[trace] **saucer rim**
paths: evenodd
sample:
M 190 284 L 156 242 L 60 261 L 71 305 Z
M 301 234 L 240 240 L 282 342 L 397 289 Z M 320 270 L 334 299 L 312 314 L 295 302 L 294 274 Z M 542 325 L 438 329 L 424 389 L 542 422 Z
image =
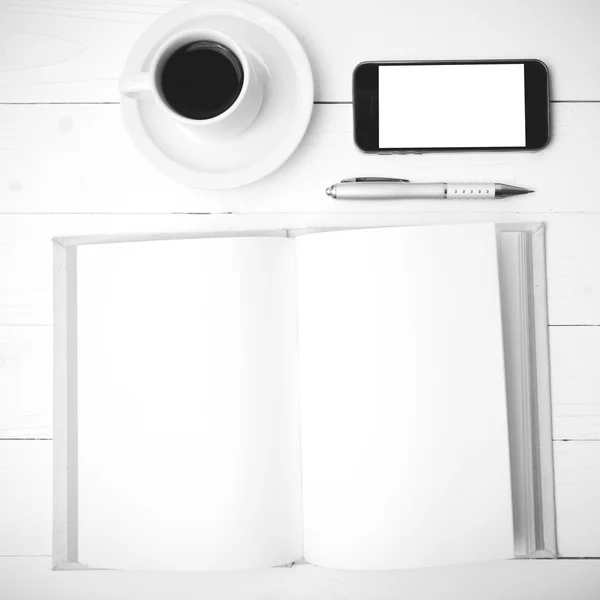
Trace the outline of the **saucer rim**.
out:
M 198 170 L 185 165 L 170 157 L 154 143 L 139 109 L 139 100 L 133 96 L 127 96 L 119 90 L 121 109 L 126 128 L 135 146 L 156 169 L 173 179 L 188 186 L 205 189 L 225 189 L 239 187 L 260 179 L 272 173 L 288 160 L 297 148 L 305 135 L 312 113 L 314 101 L 314 85 L 311 66 L 307 54 L 294 33 L 279 19 L 263 9 L 238 0 L 230 0 L 223 2 L 216 0 L 206 0 L 201 2 L 185 4 L 172 10 L 160 17 L 143 32 L 131 49 L 120 79 L 139 73 L 148 55 L 158 47 L 165 36 L 176 33 L 176 29 L 186 26 L 188 20 L 208 15 L 223 14 L 248 20 L 268 31 L 275 38 L 294 64 L 294 78 L 300 82 L 295 100 L 295 108 L 287 122 L 286 132 L 278 145 L 280 151 L 263 153 L 255 162 L 243 167 L 216 172 Z M 270 56 L 260 56 L 267 65 L 274 58 Z M 260 126 L 251 134 L 260 137 Z

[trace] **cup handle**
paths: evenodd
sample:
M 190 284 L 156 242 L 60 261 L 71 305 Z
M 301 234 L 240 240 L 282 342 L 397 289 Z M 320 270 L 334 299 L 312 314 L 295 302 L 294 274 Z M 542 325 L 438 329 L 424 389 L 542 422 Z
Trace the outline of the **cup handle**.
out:
M 151 80 L 150 73 L 146 72 L 126 76 L 122 76 L 119 80 L 119 91 L 127 96 L 150 92 L 151 87 Z

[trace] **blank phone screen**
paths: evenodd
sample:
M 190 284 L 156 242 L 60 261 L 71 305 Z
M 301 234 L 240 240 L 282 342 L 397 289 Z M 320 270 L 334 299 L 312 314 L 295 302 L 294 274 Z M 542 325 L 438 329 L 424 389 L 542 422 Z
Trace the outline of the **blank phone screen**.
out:
M 524 63 L 505 64 L 431 65 L 379 65 L 379 148 L 445 148 L 526 147 L 525 110 L 525 82 Z

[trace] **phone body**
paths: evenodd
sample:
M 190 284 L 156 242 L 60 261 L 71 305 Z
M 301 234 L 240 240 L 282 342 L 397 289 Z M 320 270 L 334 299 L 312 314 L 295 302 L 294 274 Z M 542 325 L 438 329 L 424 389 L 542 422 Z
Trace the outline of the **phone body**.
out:
M 522 60 L 450 61 L 366 62 L 358 64 L 353 73 L 353 100 L 354 140 L 359 149 L 365 152 L 382 154 L 454 151 L 530 151 L 542 149 L 549 142 L 549 79 L 547 66 L 540 60 Z

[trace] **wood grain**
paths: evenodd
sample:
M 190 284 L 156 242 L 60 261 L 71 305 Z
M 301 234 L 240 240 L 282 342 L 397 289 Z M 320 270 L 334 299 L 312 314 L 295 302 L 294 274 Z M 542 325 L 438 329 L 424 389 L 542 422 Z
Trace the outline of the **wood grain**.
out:
M 51 554 L 52 528 L 52 441 L 13 441 L 1 440 L 0 448 L 0 556 L 31 555 L 47 555 Z
M 600 38 L 597 34 L 600 6 L 595 0 L 482 2 L 478 0 L 400 2 L 373 0 L 361 11 L 340 0 L 255 0 L 292 27 L 306 49 L 314 69 L 316 101 L 350 102 L 352 68 L 362 60 L 400 59 L 534 57 L 544 60 L 550 68 L 552 99 L 597 101 L 590 104 L 554 104 L 552 108 L 552 143 L 541 153 L 435 155 L 375 158 L 360 154 L 352 145 L 350 106 L 316 106 L 308 134 L 296 154 L 273 177 L 235 191 L 207 192 L 186 188 L 165 178 L 142 159 L 126 136 L 117 105 L 48 104 L 118 102 L 116 81 L 130 48 L 146 26 L 179 2 L 172 0 L 64 0 L 8 0 L 0 4 L 0 211 L 6 214 L 0 221 L 0 437 L 45 437 L 50 435 L 51 299 L 51 236 L 68 234 L 148 231 L 189 231 L 206 226 L 207 217 L 166 213 L 290 213 L 281 217 L 208 216 L 213 227 L 256 226 L 256 217 L 269 226 L 304 225 L 341 223 L 353 213 L 362 213 L 365 226 L 386 219 L 389 224 L 483 221 L 546 221 L 548 225 L 548 292 L 550 328 L 555 438 L 587 441 L 554 442 L 559 548 L 563 556 L 600 556 L 600 441 L 600 416 L 596 358 L 600 349 L 600 327 L 565 327 L 561 325 L 600 325 L 600 220 L 597 166 L 600 156 Z M 51 441 L 0 441 L 0 556 L 51 554 Z M 515 561 L 477 572 L 458 570 L 458 581 L 446 572 L 426 580 L 415 572 L 390 574 L 390 590 L 415 591 L 438 598 L 449 589 L 465 591 L 460 596 L 479 598 L 484 585 L 489 597 L 597 598 L 599 586 L 597 566 L 589 561 Z M 533 187 L 538 193 L 496 204 L 396 203 L 340 203 L 326 199 L 322 190 L 337 179 L 355 175 L 403 176 L 416 180 L 499 180 Z M 149 598 L 171 594 L 190 595 L 189 580 L 124 573 L 69 574 L 69 580 L 49 571 L 50 559 L 0 559 L 0 586 L 7 597 L 88 598 L 129 597 L 133 585 Z M 333 577 L 313 568 L 305 581 L 275 584 L 278 591 L 294 590 L 298 597 L 363 596 L 372 587 L 351 575 Z M 223 597 L 239 597 L 238 577 L 211 586 Z M 265 591 L 265 580 L 256 577 L 249 582 L 257 597 Z M 135 216 L 127 213 L 165 213 Z
M 547 63 L 551 71 L 552 97 L 556 100 L 595 100 L 600 98 L 600 41 L 595 31 L 600 18 L 600 5 L 594 0 L 530 0 L 525 4 L 517 0 L 495 2 L 474 0 L 399 2 L 388 0 L 373 0 L 362 11 L 342 0 L 289 0 L 254 0 L 257 4 L 283 20 L 296 34 L 305 48 L 313 67 L 317 101 L 351 101 L 351 73 L 357 63 L 366 60 L 455 59 L 484 58 L 539 58 Z M 85 0 L 50 2 L 46 0 L 8 0 L 2 4 L 0 36 L 3 40 L 3 51 L 0 55 L 0 102 L 104 102 L 117 100 L 116 80 L 132 45 L 150 23 L 179 3 L 175 0 L 114 0 L 109 3 Z
M 600 477 L 600 442 L 592 441 L 554 442 L 555 492 L 557 519 L 558 548 L 560 556 L 600 556 Z
M 600 440 L 600 369 L 598 369 L 598 359 L 600 355 L 600 327 L 556 327 L 550 329 L 550 341 L 552 377 L 553 425 L 553 438 L 558 439 Z
M 19 438 L 25 439 L 48 438 L 52 436 L 52 328 L 47 326 L 0 326 L 0 412 L 0 439 Z
M 600 195 L 596 183 L 596 167 L 600 159 L 600 103 L 553 104 L 552 113 L 552 142 L 544 151 L 535 153 L 460 153 L 377 157 L 359 152 L 353 144 L 351 105 L 316 105 L 308 132 L 295 154 L 275 173 L 261 181 L 233 190 L 211 191 L 193 189 L 172 181 L 154 169 L 135 149 L 123 126 L 119 107 L 115 105 L 64 105 L 0 106 L 0 213 L 204 213 L 208 212 L 263 213 L 340 213 L 344 212 L 455 213 L 492 211 L 502 213 L 567 212 L 600 213 Z M 342 178 L 359 175 L 404 177 L 416 181 L 497 181 L 532 187 L 536 193 L 499 201 L 378 201 L 344 202 L 328 198 L 324 192 L 326 187 Z

